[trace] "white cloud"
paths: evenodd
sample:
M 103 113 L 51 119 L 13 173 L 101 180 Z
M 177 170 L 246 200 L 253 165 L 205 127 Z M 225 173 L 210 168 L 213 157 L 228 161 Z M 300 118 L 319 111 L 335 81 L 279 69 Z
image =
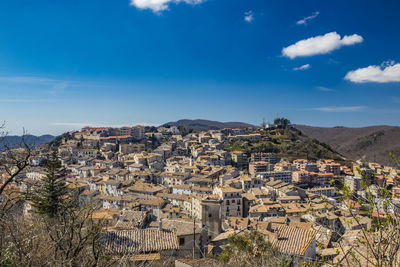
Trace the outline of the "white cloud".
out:
M 334 107 L 320 107 L 312 109 L 315 110 L 325 112 L 355 112 L 364 110 L 367 107 L 363 106 L 339 106 Z
M 249 11 L 245 12 L 244 20 L 249 23 L 251 23 L 254 19 L 254 15 L 253 11 Z
M 336 90 L 333 90 L 333 89 L 322 86 L 318 86 L 315 88 L 321 91 L 328 92 L 333 92 Z
M 337 32 L 331 32 L 324 35 L 313 37 L 303 40 L 301 40 L 292 45 L 289 46 L 282 49 L 282 54 L 287 57 L 293 59 L 297 57 L 302 57 L 330 53 L 331 51 L 336 50 L 344 46 L 352 45 L 363 42 L 363 37 L 359 35 L 355 34 L 348 36 L 341 37 Z
M 77 127 L 79 127 L 80 128 L 86 126 L 95 126 L 94 124 L 88 123 L 72 122 L 56 122 L 51 124 L 51 125 L 58 126 Z
M 294 71 L 305 70 L 311 68 L 311 65 L 309 64 L 304 64 L 306 65 L 301 65 L 303 66 L 293 68 Z
M 173 3 L 177 4 L 182 2 L 193 5 L 198 4 L 204 2 L 204 0 L 131 0 L 130 5 L 135 7 L 139 9 L 150 9 L 154 12 L 160 12 L 169 8 L 169 3 Z
M 54 79 L 46 78 L 31 76 L 0 76 L 0 81 L 17 83 L 36 84 L 48 84 L 62 82 L 62 81 Z
M 395 64 L 395 61 L 387 61 L 378 66 L 374 65 L 348 72 L 345 77 L 346 80 L 357 83 L 373 82 L 380 83 L 396 82 L 400 82 L 400 63 Z
M 307 25 L 307 22 L 316 18 L 320 13 L 321 12 L 317 11 L 315 12 L 310 16 L 303 18 L 303 19 L 296 22 L 297 25 Z

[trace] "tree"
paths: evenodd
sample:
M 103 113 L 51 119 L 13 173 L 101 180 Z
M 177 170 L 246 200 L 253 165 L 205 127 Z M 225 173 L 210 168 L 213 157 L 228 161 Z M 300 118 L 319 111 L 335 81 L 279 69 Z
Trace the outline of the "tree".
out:
M 283 118 L 275 118 L 274 121 L 274 125 L 275 125 L 279 128 L 286 129 L 291 124 L 290 120 L 282 117 Z
M 0 127 L 0 147 L 3 151 L 0 155 L 0 163 L 1 167 L 5 170 L 6 174 L 5 178 L 0 186 L 0 196 L 8 185 L 12 183 L 29 164 L 29 162 L 31 155 L 31 147 L 25 141 L 25 130 L 23 133 L 21 140 L 19 144 L 11 144 L 12 148 L 6 141 L 7 133 L 4 129 L 5 125 L 4 122 Z
M 102 238 L 104 223 L 93 220 L 92 217 L 95 207 L 91 206 L 86 206 L 81 208 L 67 208 L 66 211 L 53 218 L 39 214 L 34 214 L 30 217 L 25 217 L 16 212 L 10 212 L 0 219 L 0 266 L 110 266 L 110 258 L 105 254 L 105 250 L 102 242 Z
M 342 196 L 341 201 L 345 203 L 346 211 L 349 215 L 350 219 L 345 221 L 346 225 L 355 224 L 360 232 L 358 238 L 349 244 L 347 240 L 337 230 L 333 229 L 333 233 L 340 237 L 337 242 L 339 246 L 337 252 L 339 260 L 335 263 L 336 265 L 357 266 L 400 266 L 400 204 L 399 200 L 394 199 L 390 191 L 383 186 L 373 185 L 379 190 L 372 190 L 371 181 L 361 169 L 357 169 L 362 179 L 361 185 L 364 193 L 360 195 L 356 192 L 352 192 L 347 185 L 339 186 L 332 179 L 331 184 L 335 186 Z M 371 227 L 361 221 L 366 217 L 372 220 Z M 392 154 L 390 155 L 399 163 L 400 163 Z
M 189 127 L 185 126 L 178 126 L 178 129 L 180 133 L 183 137 L 193 132 L 193 129 Z
M 56 216 L 64 207 L 65 198 L 67 197 L 68 191 L 65 182 L 65 169 L 62 167 L 57 155 L 57 152 L 54 150 L 47 160 L 45 167 L 47 174 L 42 180 L 42 184 L 34 193 L 32 197 L 32 202 L 33 206 L 38 214 L 44 214 L 52 218 Z
M 110 258 L 105 254 L 105 250 L 102 244 L 102 237 L 104 226 L 103 221 L 93 220 L 93 213 L 97 207 L 88 205 L 82 207 L 78 206 L 77 195 L 71 194 L 66 190 L 64 172 L 55 152 L 49 157 L 46 166 L 48 174 L 43 180 L 43 186 L 32 196 L 27 193 L 21 194 L 19 190 L 11 185 L 20 179 L 24 170 L 29 164 L 31 150 L 22 139 L 19 149 L 10 149 L 5 142 L 6 133 L 0 133 L 2 137 L 0 140 L 3 150 L 0 154 L 0 167 L 3 172 L 3 183 L 0 187 L 0 266 L 110 266 Z M 33 198 L 37 201 L 37 210 L 42 212 L 33 213 L 27 217 L 23 212 L 25 204 L 33 204 Z
M 156 138 L 154 134 L 152 134 L 150 139 L 151 141 L 151 148 L 153 149 L 157 148 L 160 144 L 160 141 Z
M 266 236 L 259 232 L 254 230 L 247 231 L 233 234 L 228 239 L 228 244 L 224 246 L 220 258 L 221 261 L 226 264 L 238 266 L 290 266 L 291 260 L 287 257 L 283 256 L 272 244 L 272 243 L 266 240 Z

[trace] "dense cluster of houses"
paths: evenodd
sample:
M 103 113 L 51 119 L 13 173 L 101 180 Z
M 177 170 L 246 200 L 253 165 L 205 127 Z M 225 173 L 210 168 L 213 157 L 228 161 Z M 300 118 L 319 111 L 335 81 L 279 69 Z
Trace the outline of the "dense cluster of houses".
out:
M 99 208 L 94 214 L 95 218 L 107 221 L 106 248 L 115 256 L 131 255 L 133 260 L 157 260 L 163 257 L 185 258 L 189 257 L 204 258 L 209 254 L 219 255 L 233 233 L 241 234 L 252 229 L 259 231 L 283 253 L 292 257 L 294 261 L 315 260 L 319 256 L 337 258 L 341 257 L 334 248 L 340 245 L 351 245 L 360 230 L 360 224 L 368 228 L 371 224 L 371 218 L 360 215 L 356 223 L 348 211 L 348 203 L 337 202 L 338 192 L 329 182 L 333 179 L 340 179 L 353 191 L 360 195 L 364 194 L 361 175 L 367 176 L 372 182 L 380 186 L 391 186 L 394 196 L 400 197 L 400 189 L 394 185 L 399 178 L 397 170 L 372 163 L 356 162 L 352 168 L 327 159 L 314 162 L 304 159 L 298 159 L 290 162 L 280 158 L 275 153 L 254 153 L 249 155 L 241 151 L 224 151 L 226 140 L 241 140 L 258 141 L 262 136 L 254 129 L 230 129 L 203 131 L 182 136 L 177 127 L 161 127 L 148 133 L 143 126 L 117 128 L 96 128 L 84 127 L 81 131 L 70 133 L 73 138 L 64 140 L 58 151 L 61 162 L 66 169 L 68 186 L 79 192 L 79 200 L 83 203 L 97 204 Z M 47 149 L 38 148 L 31 160 L 31 165 L 18 181 L 18 186 L 25 188 L 47 174 L 40 164 L 46 159 Z M 160 145 L 154 149 L 154 140 L 158 140 Z M 375 197 L 379 200 L 379 189 Z

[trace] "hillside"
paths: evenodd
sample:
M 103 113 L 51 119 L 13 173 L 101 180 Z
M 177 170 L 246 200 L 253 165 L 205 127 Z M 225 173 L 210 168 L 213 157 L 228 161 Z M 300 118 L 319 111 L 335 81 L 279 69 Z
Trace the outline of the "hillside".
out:
M 235 141 L 227 142 L 225 149 L 229 151 L 240 150 L 245 152 L 248 154 L 256 152 L 275 152 L 282 158 L 290 160 L 298 159 L 300 158 L 313 160 L 324 159 L 334 159 L 341 162 L 346 161 L 346 158 L 339 154 L 328 145 L 317 140 L 304 135 L 301 131 L 291 127 L 287 129 L 271 129 L 259 130 L 257 131 L 263 135 L 262 140 L 256 141 Z
M 184 120 L 179 120 L 175 122 L 169 122 L 164 124 L 164 125 L 177 126 L 182 126 L 190 128 L 194 130 L 215 130 L 227 128 L 241 128 L 254 127 L 253 125 L 241 122 L 222 122 L 206 120 L 198 119 L 194 120 L 182 119 Z
M 386 165 L 394 166 L 395 163 L 388 154 L 391 152 L 398 156 L 400 153 L 400 127 L 392 126 L 374 126 L 357 128 L 339 127 L 328 128 L 299 125 L 295 125 L 296 128 L 300 130 L 306 135 L 328 144 L 334 149 L 343 155 L 354 160 L 361 159 Z
M 50 135 L 35 136 L 33 135 L 26 135 L 24 136 L 26 144 L 30 146 L 35 146 L 50 142 L 54 139 L 54 136 Z M 4 142 L 7 146 L 12 147 L 10 148 L 18 147 L 21 142 L 22 138 L 21 136 L 6 136 Z M 1 143 L 0 145 L 0 150 L 4 148 Z

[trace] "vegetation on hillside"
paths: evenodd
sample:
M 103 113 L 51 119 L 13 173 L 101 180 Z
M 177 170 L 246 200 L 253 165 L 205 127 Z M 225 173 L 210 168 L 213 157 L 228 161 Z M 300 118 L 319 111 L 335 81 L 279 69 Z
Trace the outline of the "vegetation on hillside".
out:
M 65 141 L 69 140 L 74 139 L 72 135 L 68 132 L 66 132 L 56 137 L 50 142 L 49 143 L 49 147 L 54 148 L 58 148 L 61 144 L 62 146 L 63 141 Z
M 338 161 L 343 161 L 344 159 L 340 154 L 333 150 L 330 146 L 315 139 L 312 139 L 303 135 L 301 131 L 289 126 L 282 128 L 274 128 L 257 130 L 256 132 L 262 134 L 262 139 L 258 141 L 249 141 L 245 140 L 229 141 L 226 144 L 225 149 L 229 151 L 241 150 L 250 155 L 251 153 L 260 152 L 273 152 L 278 154 L 282 158 L 290 160 L 301 158 L 312 160 L 316 160 L 326 158 L 334 159 Z
M 372 145 L 378 141 L 380 137 L 381 137 L 386 133 L 383 131 L 378 131 L 374 132 L 365 137 L 359 138 L 357 139 L 360 140 L 356 145 L 357 148 L 361 150 L 364 149 L 365 149 Z

